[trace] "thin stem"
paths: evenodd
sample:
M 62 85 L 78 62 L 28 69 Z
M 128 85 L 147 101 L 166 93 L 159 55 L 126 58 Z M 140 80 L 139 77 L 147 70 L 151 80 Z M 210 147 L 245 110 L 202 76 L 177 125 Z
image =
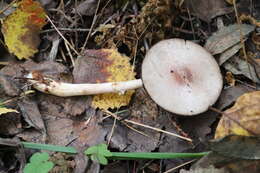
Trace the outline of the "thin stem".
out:
M 208 154 L 210 152 L 190 153 L 166 153 L 140 152 L 111 152 L 113 156 L 107 157 L 108 159 L 125 160 L 145 159 L 166 159 L 185 158 L 196 158 L 204 156 Z M 76 149 L 72 147 L 67 147 L 54 145 L 48 144 L 43 144 L 28 142 L 21 142 L 24 148 L 36 149 L 54 151 L 59 152 L 63 152 L 67 153 L 76 154 L 78 153 Z
M 47 150 L 59 152 L 71 153 L 72 154 L 77 154 L 77 152 L 75 148 L 71 147 L 57 146 L 58 145 L 44 144 L 35 143 L 27 142 L 21 142 L 21 144 L 22 144 L 24 148 L 37 149 L 43 150 Z
M 159 153 L 147 152 L 112 152 L 111 151 L 112 155 L 111 157 L 108 157 L 108 159 L 127 160 L 144 159 L 167 159 L 184 158 L 195 158 L 204 156 L 208 154 L 209 152 L 191 153 L 163 153 L 157 152 Z

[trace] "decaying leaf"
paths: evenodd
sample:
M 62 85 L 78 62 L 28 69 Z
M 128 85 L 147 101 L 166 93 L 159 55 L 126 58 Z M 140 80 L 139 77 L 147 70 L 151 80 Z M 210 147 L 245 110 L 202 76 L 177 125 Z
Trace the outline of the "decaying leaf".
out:
M 19 4 L 17 9 L 10 15 L 4 20 L 2 30 L 4 37 L 5 42 L 10 52 L 13 53 L 20 59 L 28 58 L 34 55 L 38 51 L 37 48 L 40 42 L 38 34 L 41 28 L 46 24 L 45 17 L 45 13 L 43 8 L 41 7 L 39 2 L 31 0 L 22 0 Z
M 258 83 L 260 83 L 260 80 L 257 73 L 256 72 L 255 68 L 248 62 L 247 61 L 240 58 L 236 56 L 235 56 L 223 64 L 223 67 L 227 70 L 231 72 L 236 75 L 243 75 L 255 82 Z
M 185 0 L 184 2 L 185 4 L 191 12 L 193 14 L 200 18 L 202 20 L 207 21 L 205 22 L 210 22 L 214 17 L 229 13 L 234 9 L 227 7 L 226 3 L 222 0 L 195 0 L 197 1 L 189 0 Z
M 210 153 L 202 158 L 194 164 L 192 165 L 191 169 L 194 170 L 205 168 L 209 168 L 213 166 L 214 167 L 219 169 L 223 169 L 227 171 L 229 173 L 259 173 L 260 169 L 260 161 L 258 160 L 251 160 L 234 158 L 230 157 L 226 157 L 217 153 L 218 152 L 210 152 Z
M 256 136 L 243 136 L 233 135 L 229 135 L 219 140 L 211 141 L 210 144 L 210 149 L 215 152 L 222 155 L 227 157 L 231 157 L 243 159 L 256 160 L 260 160 L 260 144 L 259 146 L 260 141 L 260 137 Z
M 238 97 L 245 93 L 251 92 L 255 90 L 250 87 L 242 84 L 237 84 L 234 86 L 228 87 L 223 89 L 220 96 L 218 101 L 216 105 L 217 108 L 221 110 L 222 110 L 233 105 L 230 104 L 232 104 L 236 101 Z
M 252 25 L 243 24 L 239 25 L 237 24 L 233 24 L 235 25 L 230 25 L 222 28 L 207 39 L 207 41 L 204 47 L 213 55 L 221 53 L 231 47 L 238 43 L 241 39 L 241 36 L 240 31 L 244 37 L 254 30 L 255 27 Z
M 84 57 L 80 58 L 76 61 L 73 73 L 74 81 L 76 83 L 90 83 L 111 82 L 115 82 L 131 80 L 135 79 L 135 74 L 132 70 L 132 66 L 130 65 L 128 57 L 120 54 L 117 50 L 113 49 L 100 49 L 98 50 L 86 50 Z M 92 106 L 96 108 L 108 109 L 109 108 L 118 108 L 122 106 L 128 105 L 129 102 L 134 91 L 132 90 L 123 93 L 114 93 L 102 94 L 94 96 L 92 103 Z
M 219 65 L 222 65 L 224 63 L 238 52 L 242 47 L 243 46 L 239 43 L 230 48 L 226 50 L 222 53 L 221 54 L 219 58 Z
M 231 108 L 225 111 L 225 115 L 223 115 L 220 121 L 216 130 L 215 137 L 216 138 L 221 138 L 230 134 L 242 135 L 245 136 L 260 135 L 260 130 L 259 126 L 260 120 L 260 91 L 253 91 L 255 92 L 250 92 L 243 95 L 238 98 L 234 106 Z

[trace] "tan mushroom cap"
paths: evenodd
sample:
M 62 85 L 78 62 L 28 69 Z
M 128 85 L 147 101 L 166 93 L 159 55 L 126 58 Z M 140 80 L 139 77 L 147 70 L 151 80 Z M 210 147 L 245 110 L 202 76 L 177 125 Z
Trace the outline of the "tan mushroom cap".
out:
M 202 47 L 190 41 L 186 41 L 181 39 L 171 39 L 167 40 L 161 41 L 153 46 L 146 55 L 142 67 L 142 80 L 147 91 L 151 97 L 158 105 L 167 110 L 174 113 L 187 116 L 195 115 L 206 111 L 208 107 L 214 104 L 218 98 L 222 89 L 223 83 L 222 76 L 218 65 L 213 56 Z

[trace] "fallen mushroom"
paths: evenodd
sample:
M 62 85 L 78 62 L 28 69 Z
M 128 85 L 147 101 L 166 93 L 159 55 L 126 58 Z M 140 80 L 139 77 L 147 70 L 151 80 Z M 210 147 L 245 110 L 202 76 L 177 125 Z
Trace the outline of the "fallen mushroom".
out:
M 213 105 L 216 101 L 221 91 L 223 83 L 219 67 L 213 56 L 200 46 L 190 41 L 186 41 L 181 39 L 168 39 L 160 42 L 154 45 L 148 52 L 142 64 L 142 80 L 140 79 L 123 82 L 114 82 L 94 84 L 74 84 L 59 82 L 39 75 L 38 73 L 29 73 L 27 77 L 32 84 L 34 88 L 42 92 L 64 97 L 73 96 L 98 94 L 112 92 L 117 92 L 122 93 L 129 89 L 135 89 L 144 86 L 151 97 L 155 102 L 163 108 L 171 112 L 182 115 L 195 115 L 203 112 L 207 110 L 209 106 Z
M 169 40 L 162 41 L 152 47 L 148 52 L 143 62 L 142 69 L 142 80 L 147 91 L 153 100 L 159 105 L 168 111 L 183 115 L 194 115 L 206 111 L 209 107 L 215 103 L 222 89 L 223 82 L 221 73 L 218 65 L 213 56 L 200 46 L 190 41 L 186 41 L 181 39 L 171 39 Z

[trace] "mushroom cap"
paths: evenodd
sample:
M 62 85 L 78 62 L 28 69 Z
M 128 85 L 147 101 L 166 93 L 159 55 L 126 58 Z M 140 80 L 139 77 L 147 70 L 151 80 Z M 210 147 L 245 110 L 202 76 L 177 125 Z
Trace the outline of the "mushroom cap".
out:
M 223 85 L 223 81 L 219 66 L 212 55 L 206 51 L 203 47 L 190 41 L 186 41 L 182 39 L 170 39 L 161 41 L 153 46 L 146 55 L 142 65 L 142 78 L 144 86 L 151 97 L 158 105 L 170 112 L 186 116 L 196 115 L 205 111 L 212 105 L 215 103 L 219 96 Z

